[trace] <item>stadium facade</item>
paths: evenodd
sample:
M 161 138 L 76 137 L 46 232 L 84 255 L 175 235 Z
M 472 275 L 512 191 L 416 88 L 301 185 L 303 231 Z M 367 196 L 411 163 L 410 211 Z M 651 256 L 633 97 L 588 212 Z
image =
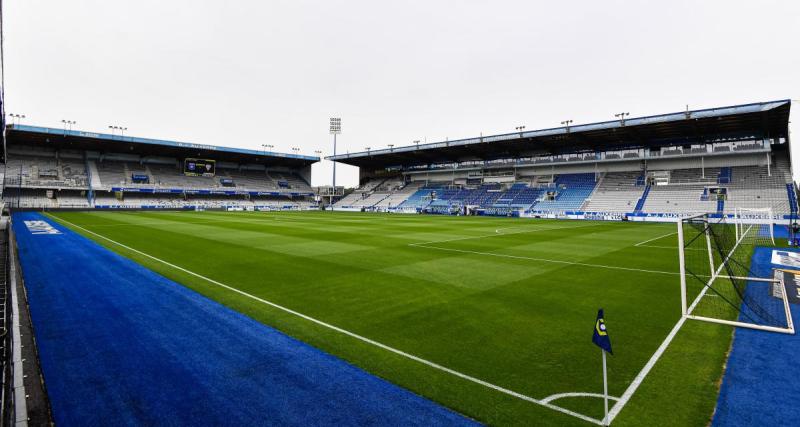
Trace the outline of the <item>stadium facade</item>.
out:
M 21 125 L 9 125 L 6 129 L 6 145 L 3 164 L 0 170 L 4 178 L 3 200 L 8 207 L 26 209 L 184 209 L 210 208 L 241 209 L 307 209 L 316 207 L 313 190 L 310 186 L 311 165 L 320 159 L 316 157 L 125 136 Z
M 797 212 L 797 194 L 792 174 L 788 125 L 791 100 L 781 100 L 740 105 L 464 139 L 337 155 L 327 159 L 360 167 L 360 186 L 332 206 L 336 210 L 593 219 L 663 220 L 691 214 L 736 215 L 740 209 L 762 209 L 779 222 L 788 222 Z M 319 199 L 311 187 L 311 165 L 320 159 L 316 157 L 32 126 L 8 125 L 4 161 L 0 168 L 4 184 L 3 201 L 11 208 L 30 209 L 224 209 L 232 210 L 319 209 Z
M 792 178 L 788 125 L 791 100 L 781 100 L 596 123 L 497 135 L 338 155 L 327 159 L 360 167 L 360 187 L 335 205 L 335 209 L 376 211 L 610 219 L 656 220 L 690 214 L 735 215 L 738 209 L 770 209 L 775 220 L 788 221 L 797 211 L 796 189 Z

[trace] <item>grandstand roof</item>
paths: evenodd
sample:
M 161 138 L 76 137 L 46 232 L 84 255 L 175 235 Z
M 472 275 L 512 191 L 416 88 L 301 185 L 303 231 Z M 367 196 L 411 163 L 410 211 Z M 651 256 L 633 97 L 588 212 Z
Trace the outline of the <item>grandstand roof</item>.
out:
M 319 161 L 319 157 L 255 150 L 199 144 L 183 142 L 81 131 L 24 125 L 9 125 L 5 131 L 8 143 L 45 144 L 58 148 L 123 153 L 132 152 L 180 158 L 185 157 L 207 158 L 242 163 L 246 162 L 293 167 L 306 166 Z
M 666 114 L 593 123 L 455 140 L 330 156 L 326 159 L 374 170 L 397 166 L 521 157 L 572 152 L 592 151 L 638 147 L 655 147 L 667 145 L 680 145 L 736 138 L 787 138 L 790 104 L 789 99 L 707 109 L 684 111 Z

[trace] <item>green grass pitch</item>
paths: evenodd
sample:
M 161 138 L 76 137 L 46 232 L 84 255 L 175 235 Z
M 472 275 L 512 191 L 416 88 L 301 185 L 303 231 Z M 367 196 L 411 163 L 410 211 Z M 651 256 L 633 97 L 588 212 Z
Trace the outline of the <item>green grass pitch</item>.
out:
M 209 279 L 462 374 L 538 400 L 562 393 L 602 393 L 601 351 L 590 342 L 597 308 L 604 308 L 615 353 L 609 359 L 609 393 L 617 398 L 623 394 L 680 318 L 676 225 L 635 223 L 315 212 L 252 213 L 198 212 L 61 212 L 47 214 L 103 245 L 240 312 L 479 421 L 495 425 L 590 425 L 586 421 L 493 389 L 314 322 L 216 284 Z M 690 320 L 683 327 L 614 422 L 614 425 L 707 425 L 712 415 L 732 328 Z M 603 415 L 603 399 L 575 396 L 555 399 L 550 403 L 599 420 Z M 99 235 L 130 247 L 114 244 Z

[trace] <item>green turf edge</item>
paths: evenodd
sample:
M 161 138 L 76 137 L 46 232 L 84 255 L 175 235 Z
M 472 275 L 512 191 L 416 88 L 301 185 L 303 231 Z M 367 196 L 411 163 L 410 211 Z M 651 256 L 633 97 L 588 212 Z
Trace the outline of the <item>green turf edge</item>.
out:
M 478 421 L 493 425 L 591 425 L 586 422 L 458 378 L 320 326 L 298 317 L 237 294 L 119 246 L 70 225 L 54 215 L 46 214 L 52 219 L 95 242 L 207 297 L 317 348 L 337 356 L 378 376 L 426 397 Z M 613 425 L 692 426 L 707 426 L 714 410 L 725 363 L 732 337 L 732 328 L 689 320 L 635 394 L 615 420 Z M 579 410 L 602 405 L 602 402 L 571 402 L 567 399 L 556 403 L 570 409 Z M 693 382 L 693 378 L 705 378 L 700 382 Z

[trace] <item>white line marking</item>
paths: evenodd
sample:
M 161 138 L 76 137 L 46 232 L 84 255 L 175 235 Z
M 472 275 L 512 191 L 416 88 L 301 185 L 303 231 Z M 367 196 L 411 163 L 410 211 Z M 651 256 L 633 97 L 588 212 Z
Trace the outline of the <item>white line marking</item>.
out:
M 563 227 L 541 228 L 508 233 L 497 233 L 501 230 L 520 227 L 512 227 L 496 229 L 494 234 L 485 235 L 479 236 L 465 237 L 435 241 L 412 243 L 407 246 L 419 247 L 447 251 L 489 256 L 528 260 L 561 264 L 574 265 L 596 268 L 602 268 L 647 273 L 658 274 L 679 275 L 679 272 L 670 272 L 666 271 L 642 269 L 627 267 L 613 266 L 551 259 L 503 254 L 438 247 L 430 244 L 493 237 L 553 230 L 570 229 L 597 226 L 601 224 L 590 224 L 586 225 Z M 666 236 L 661 236 L 647 241 L 651 241 Z
M 608 415 L 608 423 L 610 424 L 624 407 L 644 380 L 650 371 L 663 354 L 677 333 L 688 318 L 682 315 L 665 339 L 625 391 L 617 403 L 613 406 Z M 707 291 L 708 286 L 704 286 L 687 311 L 691 313 L 703 297 Z M 727 260 L 736 249 L 749 230 L 749 228 L 740 238 L 725 260 Z M 721 264 L 716 274 L 713 271 L 709 282 L 712 282 L 724 264 Z
M 608 423 L 611 424 L 616 416 L 624 407 L 644 380 L 671 342 L 686 320 L 682 315 L 678 321 L 662 343 L 651 357 L 646 364 L 628 387 L 623 394 L 609 412 L 608 417 Z
M 656 274 L 679 275 L 679 272 L 674 272 L 655 270 L 642 269 L 626 267 L 615 266 L 559 260 L 532 257 L 503 254 L 465 250 L 450 248 L 445 248 L 433 246 L 416 244 L 409 244 L 411 246 L 455 252 L 506 258 L 536 261 L 570 265 L 575 265 L 587 267 L 629 271 Z
M 587 225 L 565 227 L 555 227 L 543 228 L 527 229 L 523 231 L 514 232 L 497 234 L 491 234 L 475 236 L 463 237 L 432 241 L 411 243 L 407 246 L 418 246 L 436 243 L 441 243 L 476 239 L 480 239 L 492 237 L 504 236 L 544 231 L 568 229 L 591 227 L 597 226 L 602 224 L 589 224 Z
M 573 397 L 583 397 L 604 398 L 605 396 L 600 393 L 576 392 L 570 393 L 563 393 L 551 395 L 541 400 L 544 402 L 551 402 L 562 398 Z M 620 399 L 619 398 L 609 395 L 607 399 L 617 401 Z
M 223 288 L 262 303 L 356 339 L 449 374 L 511 396 L 546 407 L 553 410 L 602 426 L 602 421 L 514 391 L 462 373 L 395 348 L 389 346 L 333 325 L 272 302 L 255 296 L 210 278 L 201 275 L 128 246 L 77 225 L 64 219 L 55 217 L 48 213 L 43 213 L 47 216 L 56 221 L 60 220 L 67 224 L 125 249 L 156 261 L 175 269 L 196 277 Z
M 637 247 L 649 248 L 668 249 L 674 250 L 677 250 L 677 246 L 668 246 L 648 245 L 641 245 Z M 696 248 L 685 248 L 685 250 L 698 251 L 704 251 L 704 249 Z
M 503 227 L 505 228 L 501 228 L 495 229 L 495 233 L 496 233 L 500 234 L 502 230 L 507 230 L 521 228 L 523 227 Z
M 656 240 L 673 235 L 673 234 L 677 234 L 677 232 L 673 232 L 667 234 L 650 239 L 640 242 L 634 245 L 635 246 L 637 247 L 643 245 L 652 241 Z

